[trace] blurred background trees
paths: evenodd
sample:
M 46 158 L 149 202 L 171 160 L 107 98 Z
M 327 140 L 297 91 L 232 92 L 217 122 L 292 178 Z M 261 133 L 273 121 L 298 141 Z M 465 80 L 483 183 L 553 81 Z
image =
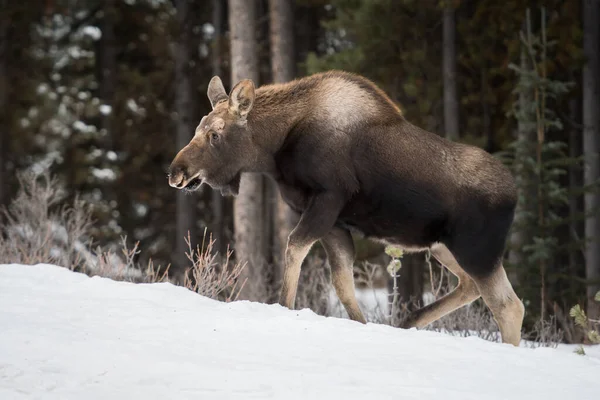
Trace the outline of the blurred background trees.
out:
M 295 216 L 280 202 L 276 187 L 266 178 L 247 175 L 238 198 L 224 198 L 207 187 L 192 195 L 180 194 L 167 185 L 166 170 L 175 153 L 192 137 L 195 126 L 210 109 L 205 89 L 212 75 L 220 75 L 228 89 L 240 79 L 251 78 L 258 84 L 287 81 L 296 77 L 335 68 L 363 74 L 384 89 L 413 123 L 454 140 L 477 145 L 503 158 L 512 167 L 520 187 L 519 207 L 505 262 L 518 294 L 525 299 L 529 326 L 542 317 L 563 321 L 571 304 L 586 304 L 590 318 L 600 317 L 600 306 L 591 299 L 600 288 L 600 219 L 598 181 L 600 177 L 600 80 L 599 2 L 595 0 L 539 0 L 498 2 L 490 0 L 208 0 L 44 0 L 33 5 L 18 1 L 0 0 L 0 203 L 6 204 L 17 192 L 16 171 L 49 169 L 64 182 L 70 202 L 76 193 L 93 206 L 93 239 L 105 246 L 117 246 L 122 235 L 141 243 L 138 258 L 171 265 L 175 274 L 186 267 L 184 236 L 189 232 L 193 243 L 200 243 L 205 227 L 217 241 L 213 249 L 222 256 L 230 244 L 238 258 L 249 263 L 247 292 L 240 297 L 275 302 L 281 276 L 282 251 Z M 425 254 L 404 256 L 398 276 L 399 300 L 419 299 L 432 289 Z M 358 267 L 367 261 L 386 266 L 389 260 L 382 246 L 357 239 Z M 314 256 L 303 272 L 308 287 L 316 269 L 322 271 L 322 250 L 315 245 Z

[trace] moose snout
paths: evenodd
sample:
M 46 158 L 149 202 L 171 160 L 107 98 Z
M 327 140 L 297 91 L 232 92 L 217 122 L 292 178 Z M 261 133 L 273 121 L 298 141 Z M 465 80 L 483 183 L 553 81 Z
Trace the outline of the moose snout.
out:
M 184 187 L 188 177 L 187 176 L 186 172 L 183 168 L 179 167 L 171 167 L 169 174 L 169 185 L 175 188 L 180 189 Z

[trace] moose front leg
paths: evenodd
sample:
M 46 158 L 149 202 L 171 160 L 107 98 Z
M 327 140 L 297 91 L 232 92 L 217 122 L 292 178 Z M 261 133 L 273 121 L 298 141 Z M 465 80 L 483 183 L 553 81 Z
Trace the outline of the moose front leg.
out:
M 311 198 L 297 225 L 289 235 L 288 240 L 285 257 L 285 265 L 282 288 L 279 303 L 288 308 L 293 309 L 294 307 L 298 283 L 302 263 L 307 254 L 314 243 L 326 235 L 332 228 L 343 206 L 344 202 L 343 197 L 335 193 L 324 192 L 316 195 Z

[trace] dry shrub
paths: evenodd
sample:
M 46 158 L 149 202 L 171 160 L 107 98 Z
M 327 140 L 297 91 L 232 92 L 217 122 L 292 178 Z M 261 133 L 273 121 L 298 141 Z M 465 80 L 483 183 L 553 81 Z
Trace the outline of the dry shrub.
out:
M 185 272 L 183 285 L 193 291 L 209 298 L 222 300 L 227 302 L 236 300 L 243 289 L 247 280 L 239 281 L 240 276 L 246 264 L 231 262 L 232 251 L 228 249 L 225 258 L 222 262 L 217 262 L 218 258 L 218 254 L 213 251 L 215 240 L 210 236 L 206 241 L 206 230 L 201 246 L 197 246 L 195 251 L 192 246 L 189 231 L 186 241 L 188 248 L 186 255 L 192 265 Z
M 330 271 L 326 259 L 314 254 L 310 254 L 304 261 L 301 271 L 295 305 L 297 309 L 308 308 L 320 315 L 329 316 L 331 312 L 330 307 L 330 294 L 332 290 L 330 275 Z
M 138 283 L 150 283 L 165 282 L 169 281 L 169 275 L 170 264 L 165 269 L 161 266 L 155 266 L 151 258 L 145 267 L 135 260 L 140 253 L 139 246 L 139 241 L 134 244 L 132 248 L 129 248 L 126 236 L 122 236 L 120 246 L 120 255 L 111 250 L 105 250 L 99 247 L 96 250 L 96 261 L 93 269 L 89 269 L 85 272 L 91 276 L 99 276 L 121 281 L 126 281 Z
M 91 226 L 91 210 L 85 203 L 77 198 L 70 204 L 64 206 L 65 191 L 59 181 L 47 171 L 40 173 L 27 172 L 18 174 L 19 191 L 9 206 L 1 210 L 5 220 L 0 232 L 0 263 L 36 264 L 41 263 L 58 265 L 93 276 L 101 276 L 115 280 L 147 283 L 173 281 L 169 274 L 170 265 L 165 268 L 155 265 L 150 259 L 146 265 L 141 265 L 136 261 L 140 252 L 138 242 L 130 248 L 127 243 L 126 237 L 122 237 L 118 251 L 98 247 L 92 252 L 91 247 L 92 239 L 89 234 Z M 217 262 L 217 254 L 213 254 L 214 240 L 210 239 L 195 251 L 191 248 L 189 234 L 186 242 L 189 248 L 187 255 L 191 263 L 181 283 L 189 289 L 208 297 L 228 301 L 236 299 L 242 286 L 237 280 L 244 266 L 230 263 L 231 251 L 227 252 L 224 263 Z
M 426 329 L 445 333 L 453 336 L 466 337 L 473 336 L 492 341 L 498 341 L 500 337 L 499 331 L 491 313 L 481 299 L 462 307 L 436 321 L 429 325 Z
M 366 262 L 361 266 L 354 266 L 354 274 L 355 286 L 363 288 L 362 291 L 371 292 L 375 300 L 377 297 L 376 283 L 380 275 L 381 266 L 367 262 Z M 370 307 L 357 296 L 357 300 L 362 311 L 367 321 L 380 324 L 393 325 L 391 316 L 388 310 L 392 310 L 391 303 L 393 301 L 394 293 L 388 295 L 388 307 L 384 309 L 384 307 L 376 300 L 374 307 Z M 337 305 L 340 315 L 342 306 L 338 299 Z
M 261 256 L 257 256 L 249 259 L 245 265 L 252 267 L 245 268 L 239 278 L 244 280 L 245 284 L 239 295 L 239 300 L 246 300 L 263 303 L 275 303 L 278 297 L 278 287 L 274 287 L 274 269 L 277 265 L 271 265 Z M 280 281 L 276 284 L 280 285 Z
M 28 172 L 16 174 L 20 185 L 19 191 L 8 207 L 1 210 L 5 220 L 0 237 L 0 260 L 5 263 L 14 263 L 29 264 L 46 263 L 60 265 L 73 270 L 81 270 L 92 263 L 95 258 L 88 248 L 89 239 L 85 235 L 90 227 L 91 215 L 89 208 L 76 197 L 70 205 L 60 205 L 65 196 L 65 192 L 57 179 L 51 178 L 48 172 L 38 174 Z
M 91 211 L 89 206 L 76 197 L 71 204 L 63 204 L 66 192 L 58 180 L 50 175 L 48 171 L 38 173 L 28 172 L 18 173 L 19 191 L 8 207 L 1 210 L 5 220 L 0 237 L 0 260 L 4 263 L 35 264 L 42 263 L 58 265 L 93 276 L 97 275 L 119 280 L 143 281 L 143 273 L 133 264 L 133 258 L 138 252 L 136 247 L 131 254 L 127 256 L 128 249 L 123 238 L 123 251 L 126 257 L 119 257 L 112 252 L 97 248 L 95 252 L 90 250 L 92 239 L 89 234 L 91 226 Z
M 547 347 L 556 348 L 559 343 L 563 342 L 564 334 L 560 328 L 555 317 L 551 316 L 549 320 L 538 320 L 531 331 L 526 333 L 524 336 L 527 340 L 523 342 L 526 347 L 534 348 L 541 347 Z

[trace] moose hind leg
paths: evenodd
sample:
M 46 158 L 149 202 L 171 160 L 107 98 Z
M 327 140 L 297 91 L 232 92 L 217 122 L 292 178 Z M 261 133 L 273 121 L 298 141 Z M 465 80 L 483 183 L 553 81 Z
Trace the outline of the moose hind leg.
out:
M 511 284 L 501 263 L 500 262 L 490 275 L 484 278 L 475 278 L 475 282 L 481 294 L 484 301 L 491 311 L 499 327 L 503 342 L 512 344 L 518 347 L 521 337 L 521 331 L 524 314 L 524 308 L 523 304 L 514 291 Z
M 458 286 L 450 293 L 438 300 L 410 314 L 408 318 L 400 325 L 404 328 L 410 328 L 414 327 L 421 328 L 426 326 L 457 309 L 476 300 L 480 295 L 475 283 L 469 276 L 460 266 L 453 255 L 444 245 L 439 244 L 432 247 L 431 251 L 433 256 L 459 279 Z
M 333 228 L 321 241 L 326 253 L 331 268 L 332 276 L 332 282 L 338 297 L 351 319 L 363 323 L 367 322 L 356 300 L 353 274 L 354 252 L 355 250 L 351 235 L 348 231 L 340 228 Z

